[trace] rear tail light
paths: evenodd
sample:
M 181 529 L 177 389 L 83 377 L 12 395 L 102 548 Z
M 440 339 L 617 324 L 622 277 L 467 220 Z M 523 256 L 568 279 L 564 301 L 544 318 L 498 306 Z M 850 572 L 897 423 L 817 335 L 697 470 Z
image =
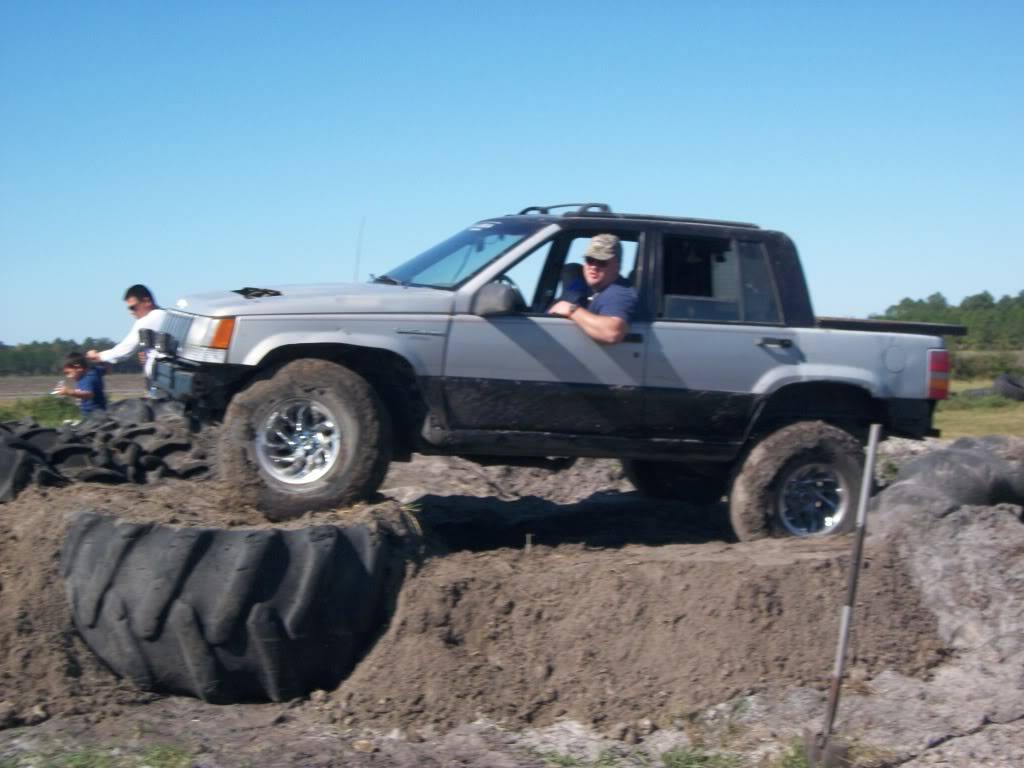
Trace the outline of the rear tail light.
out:
M 942 400 L 949 398 L 949 387 L 950 359 L 948 350 L 942 349 L 933 349 L 928 351 L 928 399 L 935 400 Z

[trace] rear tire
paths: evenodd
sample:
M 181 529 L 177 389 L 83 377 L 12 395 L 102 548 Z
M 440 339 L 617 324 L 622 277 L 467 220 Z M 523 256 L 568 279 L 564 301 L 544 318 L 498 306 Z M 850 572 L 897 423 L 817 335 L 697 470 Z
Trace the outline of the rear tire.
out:
M 358 374 L 334 362 L 305 358 L 282 366 L 268 377 L 256 380 L 234 397 L 226 411 L 218 447 L 219 476 L 233 487 L 239 501 L 259 507 L 270 521 L 288 519 L 308 511 L 346 505 L 372 495 L 382 481 L 390 460 L 390 433 L 386 411 L 370 385 Z
M 701 474 L 694 471 L 684 463 L 629 459 L 623 459 L 621 462 L 625 476 L 641 494 L 650 498 L 688 501 L 698 504 L 712 504 L 718 502 L 726 491 L 726 478 Z
M 769 536 L 784 537 L 790 536 L 803 537 L 839 534 L 852 530 L 855 522 L 864 458 L 860 442 L 846 431 L 821 421 L 795 423 L 766 436 L 750 451 L 734 480 L 729 501 L 730 521 L 739 541 L 751 541 Z

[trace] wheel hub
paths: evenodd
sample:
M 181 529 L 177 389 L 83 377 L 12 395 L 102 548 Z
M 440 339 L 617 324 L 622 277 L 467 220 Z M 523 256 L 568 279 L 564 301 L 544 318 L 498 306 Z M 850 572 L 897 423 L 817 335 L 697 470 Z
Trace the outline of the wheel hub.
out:
M 817 463 L 803 465 L 790 472 L 780 484 L 778 503 L 778 518 L 783 527 L 793 536 L 810 536 L 827 534 L 842 523 L 848 513 L 849 490 L 841 478 L 830 465 Z
M 256 432 L 256 453 L 261 469 L 274 479 L 287 484 L 298 485 L 312 483 L 324 477 L 339 460 L 341 441 L 341 431 L 329 410 L 320 401 L 304 398 L 293 398 L 281 403 L 263 419 Z

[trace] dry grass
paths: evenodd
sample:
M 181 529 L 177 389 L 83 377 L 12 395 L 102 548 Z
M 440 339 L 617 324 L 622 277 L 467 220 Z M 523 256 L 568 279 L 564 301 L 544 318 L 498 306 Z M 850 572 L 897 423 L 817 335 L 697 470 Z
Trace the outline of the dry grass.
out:
M 952 438 L 996 434 L 1024 436 L 1024 402 L 1015 402 L 999 396 L 979 398 L 974 401 L 949 401 L 940 404 L 935 420 L 935 426 L 941 430 L 943 438 Z M 993 386 L 991 380 L 953 380 L 951 387 L 954 396 L 968 390 L 975 390 Z

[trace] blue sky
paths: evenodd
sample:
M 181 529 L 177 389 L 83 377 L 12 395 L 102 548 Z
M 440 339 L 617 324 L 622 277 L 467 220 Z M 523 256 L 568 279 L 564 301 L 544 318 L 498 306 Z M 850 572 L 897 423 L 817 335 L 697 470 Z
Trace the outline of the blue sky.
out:
M 193 291 L 283 283 L 352 280 L 360 221 L 366 219 L 359 278 L 388 269 L 474 221 L 534 204 L 602 200 L 618 210 L 746 220 L 790 233 L 801 252 L 818 314 L 862 316 L 940 290 L 953 302 L 983 290 L 1015 294 L 1024 288 L 1016 225 L 1022 218 L 1024 110 L 1024 2 L 644 2 L 478 3 L 458 2 L 62 2 L 0 0 L 0 342 L 123 334 L 130 323 L 120 295 L 131 282 L 147 282 L 164 304 Z

